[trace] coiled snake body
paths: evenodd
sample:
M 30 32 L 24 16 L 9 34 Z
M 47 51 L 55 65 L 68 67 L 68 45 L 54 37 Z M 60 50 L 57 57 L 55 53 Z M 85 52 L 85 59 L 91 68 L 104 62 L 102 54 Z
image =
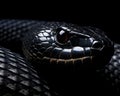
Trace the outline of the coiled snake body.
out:
M 91 86 L 95 86 L 94 91 L 95 91 L 97 83 L 98 91 L 103 89 L 102 87 L 108 88 L 102 91 L 106 91 L 107 95 L 111 90 L 115 91 L 113 93 L 119 92 L 119 81 L 120 83 L 119 76 L 119 49 L 120 45 L 115 44 L 113 49 L 113 42 L 105 35 L 103 31 L 97 28 L 82 26 L 81 27 L 77 25 L 68 23 L 60 22 L 54 22 L 27 20 L 11 20 L 5 19 L 0 21 L 0 44 L 4 47 L 0 47 L 0 96 L 40 96 L 57 96 L 59 92 L 61 95 L 71 94 L 80 93 L 81 95 L 84 89 L 87 93 L 87 89 L 91 89 Z M 49 88 L 46 82 L 46 80 L 49 84 Z M 88 90 L 93 94 L 95 92 Z M 40 78 L 45 78 L 45 82 L 43 79 Z M 113 56 L 113 54 L 115 48 L 115 52 Z M 21 56 L 17 54 L 18 52 Z M 10 50 L 15 51 L 11 52 Z M 112 60 L 111 58 L 112 55 Z

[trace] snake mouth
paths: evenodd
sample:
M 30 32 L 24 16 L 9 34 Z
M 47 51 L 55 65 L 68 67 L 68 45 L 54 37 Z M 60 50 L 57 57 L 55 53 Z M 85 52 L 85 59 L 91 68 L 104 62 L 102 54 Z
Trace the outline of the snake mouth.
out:
M 81 46 L 83 47 L 77 46 L 70 48 L 63 48 L 56 46 L 58 47 L 53 47 L 53 46 L 46 49 L 44 53 L 43 52 L 43 56 L 42 59 L 40 58 L 38 59 L 44 60 L 49 60 L 50 63 L 54 63 L 53 62 L 58 64 L 59 63 L 61 62 L 66 64 L 72 62 L 70 63 L 75 64 L 75 62 L 80 62 L 82 64 L 86 63 L 86 61 L 90 63 L 93 63 L 94 59 L 94 57 L 95 57 L 99 56 L 101 52 L 104 48 L 104 46 L 101 42 L 95 41 L 94 42 L 92 38 L 91 42 L 92 40 L 92 44 L 88 46 L 92 46 L 91 47 Z
M 62 64 L 66 64 L 70 63 L 71 64 L 75 64 L 77 62 L 81 63 L 79 64 L 84 64 L 85 61 L 86 63 L 86 59 L 88 61 L 89 59 L 89 63 L 91 63 L 93 58 L 93 56 L 86 56 L 84 57 L 71 59 L 59 59 L 55 58 L 43 57 L 43 60 L 49 60 L 50 64 L 56 63 L 57 64 L 61 63 Z
M 87 61 L 89 61 L 89 63 L 91 63 L 94 57 L 94 53 L 95 54 L 97 53 L 93 51 L 94 50 L 89 47 L 86 47 L 82 48 L 84 47 L 80 47 L 76 46 L 78 47 L 74 47 L 70 49 L 64 49 L 56 47 L 52 48 L 54 47 L 50 47 L 43 53 L 43 57 L 42 58 L 38 58 L 38 59 L 43 60 L 49 60 L 50 63 L 56 62 L 57 64 L 61 62 L 63 63 L 67 63 L 72 62 L 73 65 L 75 61 L 76 62 L 81 62 L 82 64 Z

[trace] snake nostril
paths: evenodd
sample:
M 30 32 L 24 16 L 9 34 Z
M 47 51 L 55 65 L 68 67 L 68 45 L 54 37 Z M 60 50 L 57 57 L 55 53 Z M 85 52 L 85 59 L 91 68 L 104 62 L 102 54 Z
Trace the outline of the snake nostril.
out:
M 92 47 L 96 49 L 99 49 L 103 48 L 103 44 L 102 43 L 98 41 L 94 41 Z

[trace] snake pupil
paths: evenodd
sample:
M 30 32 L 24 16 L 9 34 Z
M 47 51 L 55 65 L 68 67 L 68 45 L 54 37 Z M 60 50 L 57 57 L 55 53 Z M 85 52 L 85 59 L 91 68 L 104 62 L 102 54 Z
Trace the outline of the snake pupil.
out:
M 103 46 L 101 42 L 95 41 L 94 42 L 92 47 L 96 49 L 100 49 L 104 47 Z
M 70 37 L 69 31 L 66 30 L 62 28 L 57 28 L 56 33 L 57 31 L 56 38 L 57 43 L 61 44 L 65 44 L 69 41 Z

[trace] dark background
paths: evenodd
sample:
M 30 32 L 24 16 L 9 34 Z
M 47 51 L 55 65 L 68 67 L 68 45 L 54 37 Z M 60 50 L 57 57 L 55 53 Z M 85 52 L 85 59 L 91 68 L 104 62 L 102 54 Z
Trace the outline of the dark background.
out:
M 108 2 L 94 2 L 96 1 L 92 2 L 85 1 L 87 2 L 65 1 L 52 1 L 54 2 L 48 1 L 50 2 L 46 1 L 42 2 L 43 1 L 37 2 L 30 2 L 32 1 L 26 2 L 22 2 L 16 1 L 18 2 L 5 2 L 4 4 L 0 3 L 0 18 L 6 19 L 4 18 L 19 19 L 33 19 L 37 20 L 56 21 L 62 21 L 74 23 L 81 25 L 87 25 L 94 26 L 100 28 L 104 31 L 105 31 L 109 38 L 110 38 L 114 41 L 120 43 L 119 34 L 120 29 L 119 28 L 119 11 L 118 4 L 120 3 Z

